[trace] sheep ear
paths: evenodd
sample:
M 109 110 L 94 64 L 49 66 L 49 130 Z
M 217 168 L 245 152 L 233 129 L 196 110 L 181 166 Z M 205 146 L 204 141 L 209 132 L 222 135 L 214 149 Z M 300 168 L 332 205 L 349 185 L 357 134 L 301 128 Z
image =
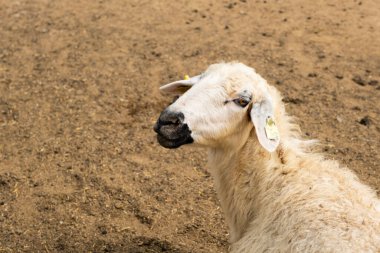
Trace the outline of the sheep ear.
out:
M 280 141 L 280 137 L 279 133 L 274 117 L 274 112 L 272 103 L 270 99 L 267 99 L 261 102 L 253 104 L 250 114 L 252 122 L 253 122 L 255 129 L 259 142 L 267 151 L 271 152 L 275 151 Z
M 180 95 L 184 93 L 189 89 L 202 78 L 201 77 L 200 75 L 197 76 L 195 76 L 188 79 L 176 81 L 165 85 L 160 87 L 160 91 L 164 94 Z

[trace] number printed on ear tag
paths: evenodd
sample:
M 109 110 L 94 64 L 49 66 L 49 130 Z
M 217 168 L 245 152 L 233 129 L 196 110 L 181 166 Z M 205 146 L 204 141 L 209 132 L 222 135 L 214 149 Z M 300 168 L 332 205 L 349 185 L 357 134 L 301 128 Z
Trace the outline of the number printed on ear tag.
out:
M 265 131 L 267 138 L 271 140 L 278 140 L 279 136 L 279 132 L 277 127 L 272 117 L 268 117 L 266 120 Z

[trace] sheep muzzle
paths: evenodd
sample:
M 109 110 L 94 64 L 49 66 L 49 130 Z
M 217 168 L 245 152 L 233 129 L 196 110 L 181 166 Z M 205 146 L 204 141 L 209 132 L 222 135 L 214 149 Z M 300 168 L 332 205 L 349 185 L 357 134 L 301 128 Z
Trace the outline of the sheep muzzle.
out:
M 185 144 L 192 143 L 193 141 L 191 136 L 191 132 L 188 126 L 184 121 L 184 117 L 183 113 L 172 112 L 168 110 L 164 110 L 161 114 L 154 127 L 154 130 L 157 134 L 157 139 L 160 145 L 166 148 L 177 148 Z

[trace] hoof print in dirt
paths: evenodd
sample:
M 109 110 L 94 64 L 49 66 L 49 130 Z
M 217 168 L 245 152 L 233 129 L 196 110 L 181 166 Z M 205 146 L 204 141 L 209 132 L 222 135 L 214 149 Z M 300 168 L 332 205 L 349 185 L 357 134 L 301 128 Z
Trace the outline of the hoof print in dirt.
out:
M 368 126 L 372 123 L 371 118 L 370 120 L 369 116 L 366 116 L 362 118 L 359 122 L 361 125 Z
M 298 104 L 304 103 L 302 102 L 304 101 L 298 98 L 285 97 L 281 100 L 285 103 Z
M 98 229 L 101 235 L 105 235 L 108 234 L 107 228 L 104 226 L 98 226 Z
M 4 123 L 12 121 L 17 121 L 18 119 L 18 112 L 8 103 L 0 99 L 0 123 Z
M 368 83 L 368 85 L 372 86 L 376 86 L 380 83 L 379 82 L 378 80 L 370 80 Z
M 357 84 L 361 86 L 365 86 L 366 85 L 366 81 L 361 77 L 359 76 L 355 76 L 352 78 L 352 82 L 353 81 Z
M 144 253 L 147 252 L 163 252 L 180 253 L 184 253 L 186 252 L 180 250 L 172 245 L 168 242 L 163 240 L 160 240 L 155 238 L 151 238 L 143 236 L 138 236 L 140 237 L 133 238 L 131 244 L 134 245 L 130 248 L 128 252 Z

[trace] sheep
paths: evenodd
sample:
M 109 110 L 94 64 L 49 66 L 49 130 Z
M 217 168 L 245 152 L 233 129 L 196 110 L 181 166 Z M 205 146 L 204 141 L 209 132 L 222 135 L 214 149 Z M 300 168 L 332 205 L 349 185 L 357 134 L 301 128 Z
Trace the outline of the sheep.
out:
M 208 148 L 208 168 L 213 178 L 218 197 L 229 228 L 230 240 L 230 251 L 234 253 L 271 252 L 380 252 L 380 202 L 373 190 L 359 182 L 358 178 L 348 169 L 339 165 L 337 161 L 327 160 L 323 155 L 312 151 L 313 143 L 301 138 L 299 128 L 291 117 L 286 114 L 284 105 L 277 89 L 270 85 L 253 69 L 240 62 L 212 64 L 203 74 L 164 85 L 159 89 L 166 94 L 180 95 L 178 99 L 162 112 L 154 127 L 158 141 L 164 148 L 177 148 L 185 144 L 193 144 Z

